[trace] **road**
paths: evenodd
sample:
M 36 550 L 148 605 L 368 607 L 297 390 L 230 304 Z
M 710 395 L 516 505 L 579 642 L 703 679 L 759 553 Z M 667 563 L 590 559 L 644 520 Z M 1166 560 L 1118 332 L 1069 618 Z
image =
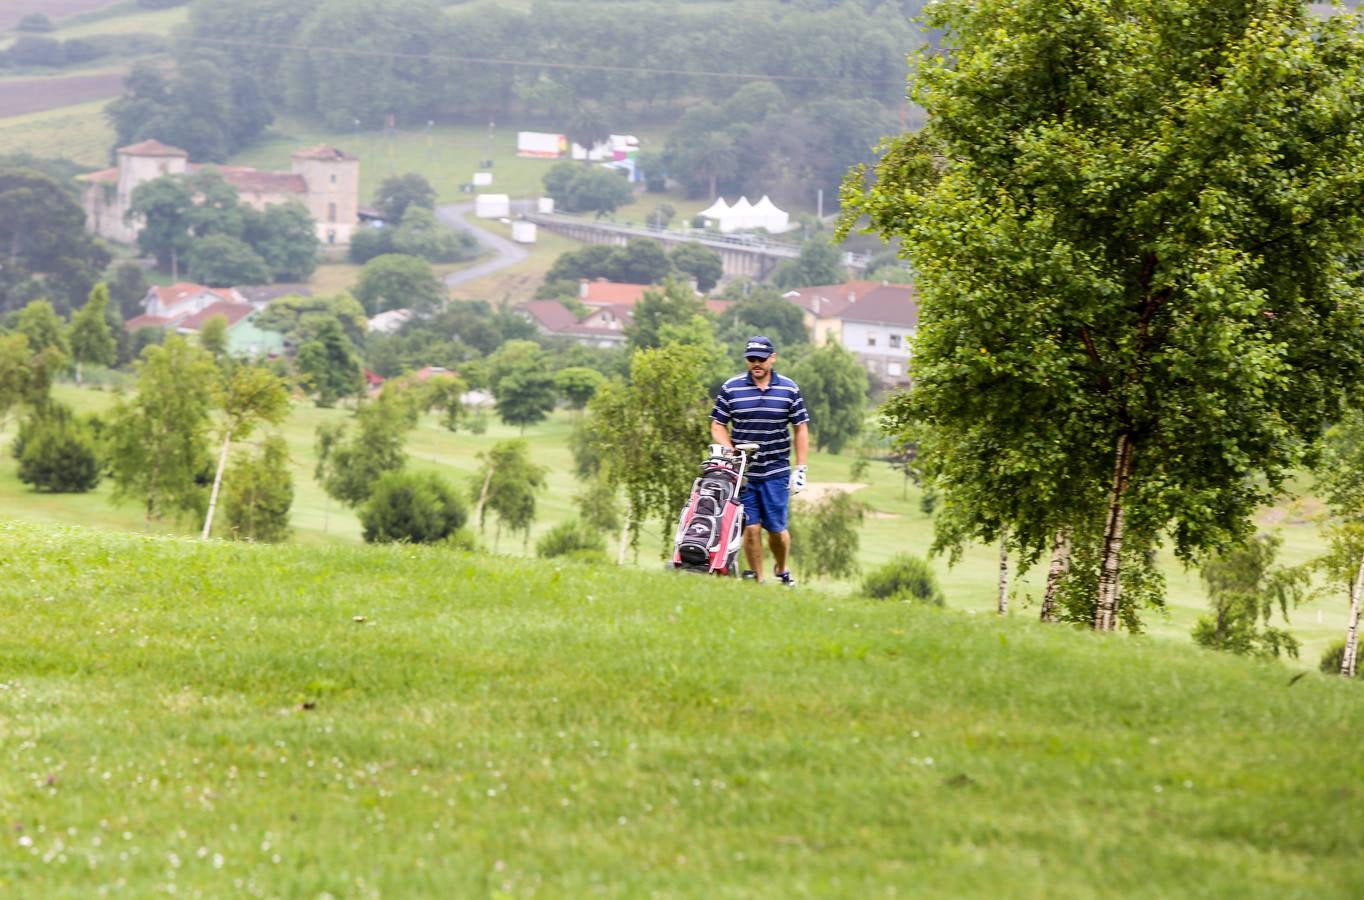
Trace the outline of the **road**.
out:
M 471 233 L 483 248 L 494 254 L 493 258 L 477 264 L 469 268 L 446 276 L 445 282 L 448 287 L 476 280 L 505 268 L 519 264 L 527 258 L 528 252 L 524 247 L 508 239 L 469 224 L 465 218 L 474 211 L 474 203 L 464 203 L 436 207 L 436 214 L 439 221 L 447 227 Z M 535 204 L 533 200 L 512 202 L 512 213 L 524 212 Z

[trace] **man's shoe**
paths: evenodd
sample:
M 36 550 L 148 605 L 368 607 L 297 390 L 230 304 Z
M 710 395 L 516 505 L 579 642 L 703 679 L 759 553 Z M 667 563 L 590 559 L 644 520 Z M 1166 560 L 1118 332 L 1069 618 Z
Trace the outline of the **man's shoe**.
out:
M 782 573 L 776 573 L 777 578 L 784 587 L 793 587 L 797 584 L 790 570 Z
M 746 569 L 741 571 L 741 580 L 757 580 L 757 573 L 753 570 Z

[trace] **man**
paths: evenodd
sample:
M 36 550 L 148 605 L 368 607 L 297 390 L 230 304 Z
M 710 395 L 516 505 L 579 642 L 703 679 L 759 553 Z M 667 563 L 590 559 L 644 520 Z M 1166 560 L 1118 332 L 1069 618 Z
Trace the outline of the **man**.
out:
M 746 372 L 725 382 L 717 395 L 711 417 L 712 441 L 732 449 L 736 443 L 753 443 L 759 446 L 750 458 L 746 485 L 739 496 L 745 508 L 744 550 L 751 572 L 744 575 L 763 581 L 763 553 L 761 533 L 765 529 L 774 561 L 774 576 L 784 585 L 793 586 L 795 582 L 789 570 L 790 537 L 787 527 L 789 495 L 805 489 L 809 417 L 796 382 L 775 372 L 776 352 L 770 338 L 756 335 L 745 343 Z M 791 468 L 792 429 L 794 433 L 795 469 Z

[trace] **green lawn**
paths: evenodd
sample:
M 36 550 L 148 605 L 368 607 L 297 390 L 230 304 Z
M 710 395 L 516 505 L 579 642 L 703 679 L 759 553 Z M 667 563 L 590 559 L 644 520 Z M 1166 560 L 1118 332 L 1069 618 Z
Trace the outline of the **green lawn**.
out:
M 0 809 L 0 894 L 39 897 L 122 895 L 693 897 L 1217 897 L 1355 897 L 1364 874 L 1364 767 L 1356 746 L 1364 716 L 1360 685 L 1145 639 L 1096 635 L 1012 620 L 644 572 L 407 547 L 233 545 L 0 521 Z

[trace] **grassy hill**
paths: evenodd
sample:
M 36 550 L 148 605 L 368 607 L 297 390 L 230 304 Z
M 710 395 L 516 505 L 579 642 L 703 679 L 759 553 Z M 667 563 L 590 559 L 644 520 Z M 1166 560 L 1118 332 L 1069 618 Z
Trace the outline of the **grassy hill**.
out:
M 1353 896 L 1364 873 L 1364 766 L 1356 749 L 1364 714 L 1361 686 L 1144 639 L 1103 636 L 942 611 L 644 572 L 396 547 L 230 545 L 4 521 L 0 527 L 0 806 L 5 812 L 0 894 L 51 896 L 254 893 L 284 896 L 689 896 Z

